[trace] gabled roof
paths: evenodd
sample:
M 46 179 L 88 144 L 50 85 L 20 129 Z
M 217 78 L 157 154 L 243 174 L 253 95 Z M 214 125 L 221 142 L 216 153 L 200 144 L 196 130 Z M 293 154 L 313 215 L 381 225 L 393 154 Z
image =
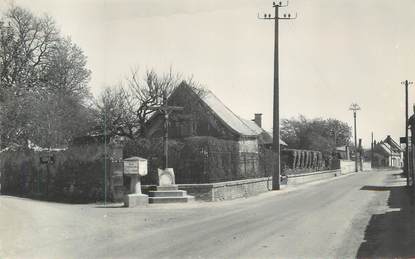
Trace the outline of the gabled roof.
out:
M 374 153 L 379 155 L 388 156 L 390 155 L 390 151 L 387 146 L 386 147 L 382 141 L 378 143 L 374 146 Z
M 232 111 L 214 94 L 209 90 L 204 90 L 202 94 L 197 95 L 192 88 L 188 87 L 186 83 L 184 82 L 176 88 L 170 97 L 174 95 L 174 92 L 179 91 L 179 89 L 184 88 L 192 91 L 195 95 L 198 98 L 205 104 L 208 109 L 210 109 L 217 118 L 222 121 L 224 125 L 237 134 L 241 136 L 251 137 L 255 137 L 261 135 L 265 141 L 272 143 L 272 136 L 268 134 L 265 130 L 260 127 L 253 121 L 244 119 L 238 116 Z M 284 141 L 280 140 L 281 145 L 287 145 Z
M 389 134 L 384 141 L 384 142 L 389 144 L 390 148 L 395 150 L 396 151 L 401 152 L 403 151 L 399 144 L 393 140 L 390 136 Z
M 257 131 L 249 126 L 247 122 L 242 119 L 235 114 L 226 106 L 210 91 L 206 91 L 202 97 L 201 95 L 201 100 L 223 121 L 226 125 L 237 133 L 243 136 L 256 136 L 262 133 Z
M 260 144 L 272 144 L 273 142 L 273 138 L 272 134 L 266 131 L 257 125 L 254 121 L 241 118 L 246 124 L 260 136 L 259 140 L 260 142 Z M 287 146 L 288 146 L 284 141 L 280 139 L 280 145 Z
M 390 156 L 399 156 L 400 153 L 395 151 L 397 150 L 393 148 L 389 143 L 382 141 L 377 144 L 377 145 L 380 149 L 381 150 L 382 150 L 385 155 Z

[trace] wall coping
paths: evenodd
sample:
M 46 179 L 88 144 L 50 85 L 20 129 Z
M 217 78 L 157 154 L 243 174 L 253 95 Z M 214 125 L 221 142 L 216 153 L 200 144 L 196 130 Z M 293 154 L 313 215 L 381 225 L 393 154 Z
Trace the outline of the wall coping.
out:
M 227 186 L 242 185 L 242 184 L 253 183 L 259 182 L 268 181 L 272 179 L 272 177 L 264 177 L 260 178 L 253 178 L 240 180 L 221 182 L 214 183 L 194 184 L 178 184 L 179 187 L 206 187 L 215 188 Z
M 331 170 L 319 171 L 307 173 L 297 174 L 287 175 L 288 178 L 294 178 L 308 176 L 322 174 L 330 173 L 341 172 L 341 169 L 334 169 L 336 170 Z
M 196 187 L 204 187 L 215 188 L 227 186 L 232 186 L 245 184 L 261 182 L 268 181 L 272 181 L 272 177 L 270 176 L 271 177 L 254 178 L 239 180 L 213 183 L 191 184 L 178 184 L 179 187 L 189 187 L 187 188 Z M 338 169 L 336 170 L 329 170 L 306 173 L 291 175 L 287 175 L 288 178 L 293 178 L 323 174 L 339 172 L 342 170 Z

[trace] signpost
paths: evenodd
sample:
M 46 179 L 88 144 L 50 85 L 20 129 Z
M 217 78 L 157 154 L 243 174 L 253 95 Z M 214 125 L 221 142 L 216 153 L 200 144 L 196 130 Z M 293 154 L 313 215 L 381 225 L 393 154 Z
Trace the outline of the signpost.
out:
M 148 195 L 142 194 L 141 187 L 141 177 L 147 175 L 148 171 L 148 163 L 146 159 L 139 157 L 132 157 L 124 160 L 124 174 L 130 177 L 131 180 L 130 185 L 130 191 L 131 193 L 125 196 L 124 201 L 126 207 L 135 207 L 140 205 L 144 205 L 148 204 Z

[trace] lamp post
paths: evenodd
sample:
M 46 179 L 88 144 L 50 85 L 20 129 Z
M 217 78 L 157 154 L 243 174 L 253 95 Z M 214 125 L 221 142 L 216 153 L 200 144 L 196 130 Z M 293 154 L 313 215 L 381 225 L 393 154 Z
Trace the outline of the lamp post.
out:
M 349 110 L 353 111 L 354 119 L 354 134 L 355 152 L 355 172 L 358 172 L 358 168 L 357 153 L 357 137 L 356 120 L 356 114 L 358 110 L 361 110 L 360 106 L 358 104 L 354 103 L 352 103 L 349 109 Z

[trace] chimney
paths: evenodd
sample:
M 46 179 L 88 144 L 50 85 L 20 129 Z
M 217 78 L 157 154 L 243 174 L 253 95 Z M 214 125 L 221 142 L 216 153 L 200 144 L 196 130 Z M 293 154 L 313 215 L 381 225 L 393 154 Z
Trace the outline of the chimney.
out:
M 260 127 L 262 127 L 262 114 L 260 113 L 255 113 L 255 116 L 253 121 Z

